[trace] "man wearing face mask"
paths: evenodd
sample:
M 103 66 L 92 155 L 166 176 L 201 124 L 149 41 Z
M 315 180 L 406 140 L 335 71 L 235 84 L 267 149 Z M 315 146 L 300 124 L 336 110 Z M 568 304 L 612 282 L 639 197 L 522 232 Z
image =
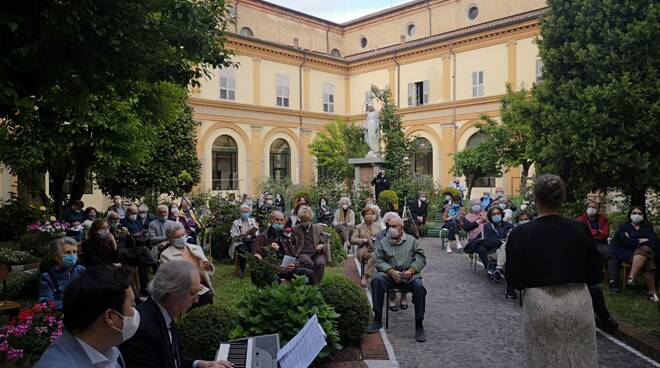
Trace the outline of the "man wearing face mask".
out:
M 460 177 L 455 177 L 453 181 L 449 184 L 449 187 L 457 189 L 460 193 L 461 198 L 463 198 L 465 194 L 466 190 L 466 185 L 462 182 Z
M 219 361 L 215 362 L 198 360 L 194 361 L 183 359 L 176 322 L 185 314 L 198 299 L 198 295 L 203 288 L 198 270 L 192 263 L 181 260 L 174 260 L 163 265 L 159 268 L 150 285 L 150 298 L 136 308 L 140 314 L 140 322 L 134 337 L 122 344 L 120 348 L 128 367 L 151 368 L 229 368 L 233 367 L 232 363 Z
M 187 242 L 188 237 L 185 232 L 183 225 L 177 222 L 171 222 L 166 229 L 166 235 L 169 241 L 168 247 L 160 253 L 160 259 L 161 266 L 169 262 L 179 260 L 186 260 L 195 266 L 199 273 L 202 287 L 198 294 L 199 296 L 198 300 L 194 303 L 193 307 L 197 307 L 208 304 L 213 304 L 213 287 L 211 281 L 211 276 L 214 272 L 215 268 L 213 264 L 209 262 L 201 247 L 195 244 L 191 244 Z
M 167 244 L 167 237 L 165 234 L 165 230 L 169 223 L 173 222 L 168 219 L 168 215 L 169 211 L 168 206 L 164 205 L 158 205 L 156 212 L 156 219 L 149 223 L 148 232 L 148 237 L 151 242 L 151 246 L 156 245 L 152 251 L 157 254 L 157 252 L 165 248 Z
M 425 224 L 428 214 L 428 206 L 426 193 L 421 193 L 421 191 L 418 195 L 417 200 L 413 202 L 410 208 L 412 216 L 413 216 L 413 220 L 417 225 L 421 225 Z
M 295 249 L 295 253 L 301 266 L 305 268 L 312 269 L 314 273 L 314 282 L 318 283 L 323 279 L 326 263 L 331 262 L 330 246 L 324 242 L 322 235 L 322 230 L 323 226 L 319 224 L 312 224 L 313 213 L 311 208 L 306 205 L 302 205 L 298 211 L 299 224 L 293 229 L 293 236 Z
M 252 246 L 252 252 L 257 260 L 262 261 L 267 255 L 267 249 L 270 248 L 271 252 L 275 254 L 276 260 L 281 261 L 286 256 L 295 257 L 295 249 L 291 237 L 284 233 L 284 227 L 286 219 L 283 213 L 279 209 L 270 213 L 269 220 L 270 225 L 267 230 L 256 237 Z M 268 285 L 275 281 L 291 280 L 296 275 L 308 277 L 309 282 L 313 284 L 315 279 L 313 271 L 298 264 L 292 264 L 280 269 L 277 274 L 269 275 L 266 280 L 260 280 L 256 279 L 257 275 L 252 274 L 252 282 L 256 285 Z
M 423 324 L 425 309 L 425 300 L 426 292 L 420 273 L 426 264 L 426 257 L 417 239 L 403 232 L 403 220 L 398 216 L 392 216 L 389 221 L 390 225 L 387 237 L 379 241 L 374 254 L 376 272 L 371 283 L 374 317 L 374 321 L 368 326 L 367 333 L 373 333 L 382 328 L 382 311 L 386 292 L 393 288 L 398 288 L 411 293 L 415 309 L 415 339 L 419 342 L 426 341 Z
M 372 179 L 371 185 L 374 186 L 374 196 L 377 200 L 379 196 L 382 191 L 390 189 L 391 183 L 389 179 L 386 175 L 384 168 L 380 168 L 377 176 Z
M 64 313 L 63 321 L 64 327 L 62 335 L 49 346 L 36 364 L 36 368 L 104 367 L 113 368 L 123 368 L 127 366 L 117 346 L 123 342 L 129 340 L 136 332 L 140 323 L 140 315 L 133 306 L 135 297 L 123 270 L 113 266 L 99 266 L 89 269 L 70 282 L 64 293 L 63 309 Z
M 607 263 L 609 254 L 608 249 L 608 244 L 607 240 L 610 232 L 608 221 L 606 217 L 598 213 L 600 205 L 597 201 L 590 200 L 587 205 L 586 212 L 577 217 L 576 220 L 585 224 L 589 230 L 592 241 L 596 246 L 602 258 L 604 264 Z
M 75 239 L 68 237 L 62 237 L 55 240 L 51 245 L 50 252 L 55 264 L 50 270 L 41 274 L 39 284 L 39 303 L 45 303 L 51 301 L 55 303 L 56 310 L 61 311 L 63 306 L 63 294 L 68 284 L 85 270 L 84 266 L 78 264 L 77 252 L 78 250 L 78 245 Z
M 108 208 L 107 212 L 111 212 L 110 211 L 118 213 L 121 219 L 125 218 L 126 215 L 124 205 L 123 207 L 122 197 L 119 195 L 114 195 L 112 199 L 113 203 L 113 205 Z

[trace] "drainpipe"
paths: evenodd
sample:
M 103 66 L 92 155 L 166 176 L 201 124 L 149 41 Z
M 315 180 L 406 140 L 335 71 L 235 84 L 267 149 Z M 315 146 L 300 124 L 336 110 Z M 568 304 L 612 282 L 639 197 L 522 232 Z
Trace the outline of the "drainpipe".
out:
M 299 149 L 298 162 L 298 184 L 302 184 L 302 168 L 303 146 L 303 127 L 302 129 L 303 121 L 302 113 L 303 111 L 303 68 L 307 61 L 307 51 L 303 49 L 304 56 L 304 60 L 299 66 L 299 108 L 300 112 L 299 117 L 299 144 L 298 151 Z
M 330 30 L 329 26 L 326 30 L 326 54 L 328 54 L 330 53 L 329 42 L 329 28 Z
M 457 112 L 455 102 L 456 104 L 456 55 L 453 50 L 453 43 L 451 43 L 449 49 L 450 55 L 452 55 L 453 68 L 452 73 L 452 99 L 453 109 L 452 116 L 453 138 L 453 149 L 454 155 L 457 151 L 457 144 L 456 140 L 457 136 L 457 124 L 456 120 Z
M 433 35 L 432 34 L 432 21 L 431 14 L 430 1 L 432 0 L 427 0 L 427 6 L 429 18 L 429 36 Z
M 397 90 L 396 103 L 397 107 L 400 107 L 400 65 L 396 58 L 396 51 L 397 50 L 393 51 L 393 60 L 397 67 L 396 69 L 397 77 Z
M 240 2 L 240 0 L 236 0 L 234 7 L 235 14 L 234 19 L 235 33 L 238 34 L 238 6 Z

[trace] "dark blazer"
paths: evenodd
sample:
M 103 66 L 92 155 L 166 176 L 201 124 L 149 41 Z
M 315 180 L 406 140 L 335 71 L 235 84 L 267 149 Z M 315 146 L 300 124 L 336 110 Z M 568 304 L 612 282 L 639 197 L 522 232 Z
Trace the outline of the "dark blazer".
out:
M 111 249 L 111 242 L 99 238 L 95 236 L 86 240 L 82 243 L 83 257 L 84 264 L 87 268 L 99 265 L 109 265 L 115 263 L 117 258 L 117 251 Z
M 304 232 L 302 224 L 295 226 L 292 233 L 294 246 L 295 255 L 299 256 L 303 248 L 304 242 Z M 321 234 L 324 226 L 319 224 L 312 224 L 312 235 L 315 246 L 322 242 Z M 330 248 L 329 241 L 325 241 L 325 246 L 324 253 L 326 257 L 326 260 L 329 264 L 331 261 L 331 252 Z
M 147 301 L 139 305 L 137 309 L 140 314 L 140 322 L 139 327 L 135 335 L 130 339 L 119 346 L 125 361 L 128 368 L 175 368 L 173 351 L 168 332 L 168 328 L 165 324 L 165 320 L 157 304 L 150 297 Z M 183 360 L 179 365 L 180 368 L 192 368 L 193 361 Z
M 620 225 L 617 231 L 611 241 L 609 249 L 611 254 L 613 254 L 620 262 L 630 262 L 635 250 L 640 246 L 647 246 L 653 249 L 657 252 L 658 238 L 654 231 L 652 226 L 648 225 L 642 225 L 639 230 L 635 229 L 631 223 L 627 222 Z M 638 239 L 648 239 L 648 241 L 644 243 L 640 243 Z
M 423 217 L 423 223 L 425 223 L 427 219 L 428 213 L 428 203 L 425 201 L 421 202 L 417 199 L 410 205 L 411 214 L 416 217 L 420 216 Z
M 50 344 L 34 367 L 37 368 L 93 368 L 92 363 L 85 351 L 73 334 L 66 330 L 64 330 L 61 336 Z M 127 367 L 120 353 L 118 360 L 120 367 Z

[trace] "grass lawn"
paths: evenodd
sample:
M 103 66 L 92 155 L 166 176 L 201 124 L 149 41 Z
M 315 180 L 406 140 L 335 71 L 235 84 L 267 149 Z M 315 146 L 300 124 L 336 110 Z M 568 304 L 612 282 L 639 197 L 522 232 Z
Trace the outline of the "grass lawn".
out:
M 657 337 L 660 337 L 660 303 L 652 303 L 646 299 L 646 287 L 640 285 L 630 288 L 630 286 L 617 295 L 610 292 L 607 286 L 601 285 L 606 301 L 607 306 L 610 312 L 616 320 L 624 320 L 632 324 L 638 328 Z
M 233 307 L 238 303 L 242 296 L 254 291 L 257 288 L 251 283 L 249 273 L 242 279 L 237 277 L 234 273 L 235 265 L 221 262 L 215 262 L 215 272 L 212 277 L 213 284 L 215 293 L 214 298 L 214 304 L 229 305 Z M 326 275 L 331 274 L 338 274 L 343 275 L 343 265 L 326 267 Z

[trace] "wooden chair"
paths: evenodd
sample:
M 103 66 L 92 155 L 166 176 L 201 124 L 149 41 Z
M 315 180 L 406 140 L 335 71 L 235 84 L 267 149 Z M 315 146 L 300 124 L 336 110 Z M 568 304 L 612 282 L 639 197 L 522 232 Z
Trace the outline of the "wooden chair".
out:
M 631 267 L 631 264 L 627 262 L 622 262 L 621 284 L 623 290 L 627 287 L 627 280 L 629 276 Z

